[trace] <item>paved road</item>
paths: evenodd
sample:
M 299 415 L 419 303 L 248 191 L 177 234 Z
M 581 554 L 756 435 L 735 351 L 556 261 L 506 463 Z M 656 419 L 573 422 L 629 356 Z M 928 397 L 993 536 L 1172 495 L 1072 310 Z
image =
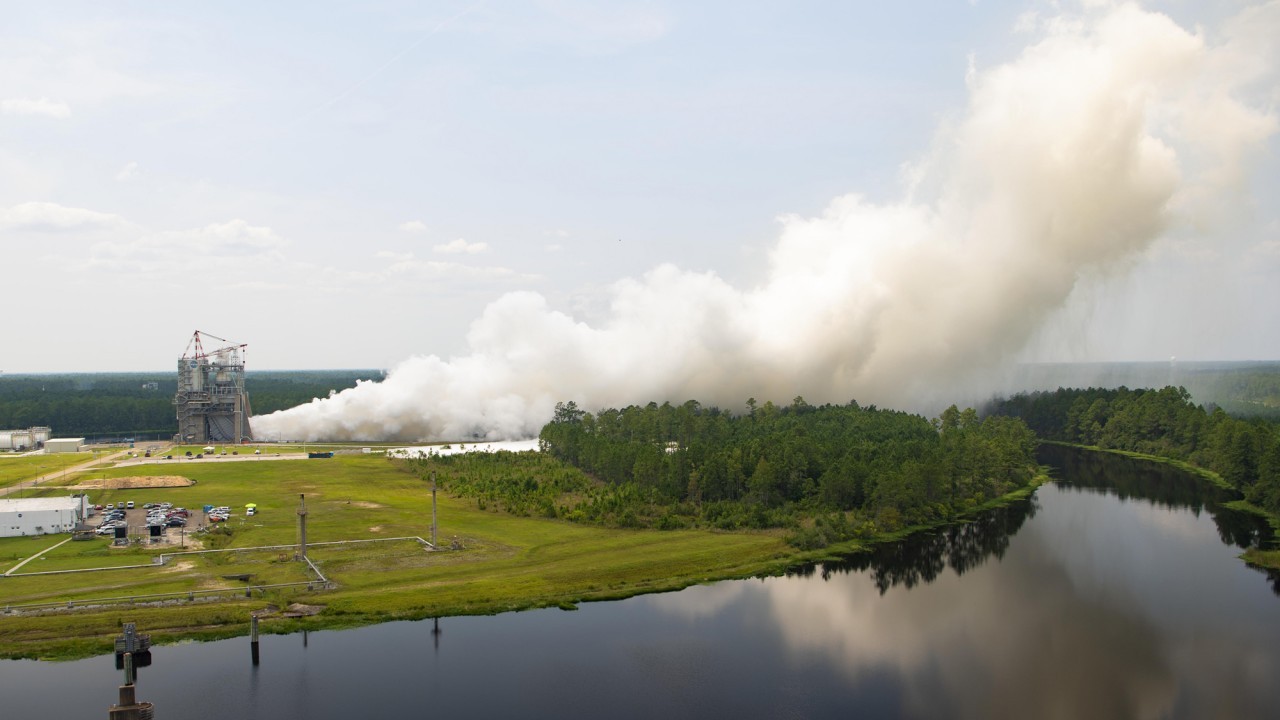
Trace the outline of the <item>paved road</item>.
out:
M 250 454 L 234 455 L 212 455 L 201 458 L 177 456 L 172 459 L 165 459 L 162 455 L 158 456 L 154 454 L 149 458 L 144 457 L 132 458 L 117 463 L 114 467 L 127 467 L 139 465 L 160 464 L 165 464 L 176 467 L 191 463 L 217 463 L 274 460 L 288 460 L 307 459 L 307 453 L 302 452 L 294 453 L 266 453 L 259 455 Z

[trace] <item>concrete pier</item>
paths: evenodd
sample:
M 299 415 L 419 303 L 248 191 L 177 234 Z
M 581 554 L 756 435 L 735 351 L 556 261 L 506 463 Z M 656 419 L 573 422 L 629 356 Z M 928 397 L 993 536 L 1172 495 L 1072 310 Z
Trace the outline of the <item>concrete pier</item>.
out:
M 125 681 L 119 688 L 118 702 L 109 708 L 109 720 L 152 720 L 154 707 L 151 702 L 140 702 L 136 700 L 133 658 L 132 653 L 126 652 L 123 657 Z
M 259 638 L 259 617 L 254 614 L 251 618 L 250 636 L 251 640 L 251 656 L 253 666 L 258 666 L 260 661 Z

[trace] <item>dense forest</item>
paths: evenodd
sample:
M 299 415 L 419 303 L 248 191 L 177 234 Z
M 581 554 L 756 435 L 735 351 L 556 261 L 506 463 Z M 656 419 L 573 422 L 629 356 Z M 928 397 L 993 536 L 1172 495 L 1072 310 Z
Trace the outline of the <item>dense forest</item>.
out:
M 980 419 L 975 411 L 950 408 L 936 422 L 917 415 L 850 404 L 813 406 L 798 398 L 788 407 L 748 402 L 748 412 L 736 415 L 696 403 L 633 406 L 590 414 L 569 403 L 558 403 L 554 417 L 540 432 L 543 454 L 574 471 L 532 473 L 512 457 L 499 462 L 482 455 L 454 455 L 423 461 L 423 472 L 439 470 L 447 490 L 521 514 L 539 514 L 615 526 L 791 528 L 793 542 L 803 547 L 817 547 L 848 538 L 895 530 L 905 525 L 946 520 L 1030 482 L 1036 471 L 1033 435 L 1020 420 L 1003 417 Z
M 1216 472 L 1252 502 L 1274 513 L 1280 513 L 1280 426 L 1258 418 L 1248 420 L 1231 417 L 1221 409 L 1195 405 L 1185 388 L 1168 386 L 1161 389 L 1062 389 L 1018 395 L 993 403 L 986 412 L 1022 419 L 1040 438 L 1136 452 L 1183 460 Z
M 176 373 L 120 373 L 98 374 L 0 375 L 0 429 L 23 429 L 34 426 L 50 426 L 57 436 L 82 436 L 92 439 L 135 437 L 167 438 L 176 431 L 175 409 L 173 403 L 177 382 Z M 381 377 L 381 372 L 372 370 L 346 370 L 342 371 L 252 371 L 246 374 L 246 386 L 254 414 L 265 414 L 297 405 L 355 385 L 357 380 Z

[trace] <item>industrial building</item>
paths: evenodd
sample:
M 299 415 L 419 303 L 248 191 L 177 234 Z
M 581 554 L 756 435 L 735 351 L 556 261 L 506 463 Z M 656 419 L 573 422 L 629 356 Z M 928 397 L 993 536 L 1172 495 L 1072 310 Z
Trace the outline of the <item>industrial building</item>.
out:
M 85 495 L 55 498 L 0 499 L 0 537 L 14 537 L 73 532 L 77 525 L 85 521 L 89 513 L 89 504 Z
M 49 440 L 51 432 L 49 427 L 33 427 L 23 430 L 0 430 L 0 450 L 24 451 L 38 449 Z
M 180 444 L 231 443 L 238 444 L 252 439 L 250 424 L 251 411 L 248 395 L 244 388 L 245 372 L 244 352 L 246 344 L 232 344 L 227 340 L 205 333 L 208 337 L 228 344 L 210 352 L 204 351 L 201 331 L 196 331 L 178 364 L 178 386 L 174 401 L 177 411 L 178 432 L 173 440 Z
M 51 438 L 44 442 L 44 449 L 47 454 L 64 453 L 77 453 L 83 451 L 84 438 Z

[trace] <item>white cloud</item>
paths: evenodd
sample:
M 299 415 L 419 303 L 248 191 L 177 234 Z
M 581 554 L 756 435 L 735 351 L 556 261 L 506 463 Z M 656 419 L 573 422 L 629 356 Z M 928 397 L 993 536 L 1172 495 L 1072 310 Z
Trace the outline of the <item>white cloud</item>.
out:
M 1017 17 L 1013 29 L 1014 32 L 1020 34 L 1028 34 L 1036 31 L 1039 25 L 1039 17 L 1037 12 L 1033 10 L 1028 10 Z
M 483 279 L 529 279 L 527 275 L 519 274 L 509 268 L 498 266 L 472 266 L 453 262 L 422 260 L 411 257 L 397 260 L 388 266 L 385 275 L 379 277 L 379 282 L 394 278 L 425 278 L 439 280 L 464 279 L 472 280 Z
M 186 265 L 196 260 L 205 264 L 220 262 L 244 262 L 247 258 L 276 262 L 283 260 L 282 250 L 289 244 L 269 227 L 251 225 L 239 218 L 223 223 L 214 223 L 198 228 L 149 234 L 132 240 L 96 243 L 91 249 L 90 264 L 97 267 L 120 265 L 141 270 L 162 271 L 166 268 Z
M 7 115 L 42 116 L 61 119 L 69 117 L 71 113 L 70 107 L 64 102 L 51 100 L 45 97 L 38 98 L 11 98 L 0 100 L 0 114 Z
M 156 237 L 162 242 L 186 249 L 199 251 L 203 254 L 232 254 L 236 255 L 253 254 L 279 250 L 288 245 L 288 241 L 282 238 L 269 227 L 251 225 L 241 219 L 234 219 L 224 223 L 215 223 L 196 229 L 164 233 Z
M 434 252 L 444 254 L 478 254 L 487 252 L 489 250 L 487 243 L 480 242 L 476 243 L 471 243 L 462 238 L 458 238 L 448 243 L 436 245 L 432 248 Z
M 419 220 L 412 220 L 401 223 L 397 228 L 401 231 L 414 234 L 420 234 L 428 232 L 428 226 L 423 222 Z
M 0 228 L 8 229 L 38 231 L 61 231 L 77 229 L 112 228 L 128 227 L 129 223 L 117 215 L 70 207 L 48 202 L 28 202 L 0 210 Z
M 563 250 L 563 245 L 556 243 L 546 245 L 544 248 L 545 252 L 554 253 L 559 252 Z
M 137 162 L 129 162 L 116 174 L 115 178 L 117 181 L 124 182 L 132 179 L 137 176 L 138 172 L 137 170 L 138 166 Z

